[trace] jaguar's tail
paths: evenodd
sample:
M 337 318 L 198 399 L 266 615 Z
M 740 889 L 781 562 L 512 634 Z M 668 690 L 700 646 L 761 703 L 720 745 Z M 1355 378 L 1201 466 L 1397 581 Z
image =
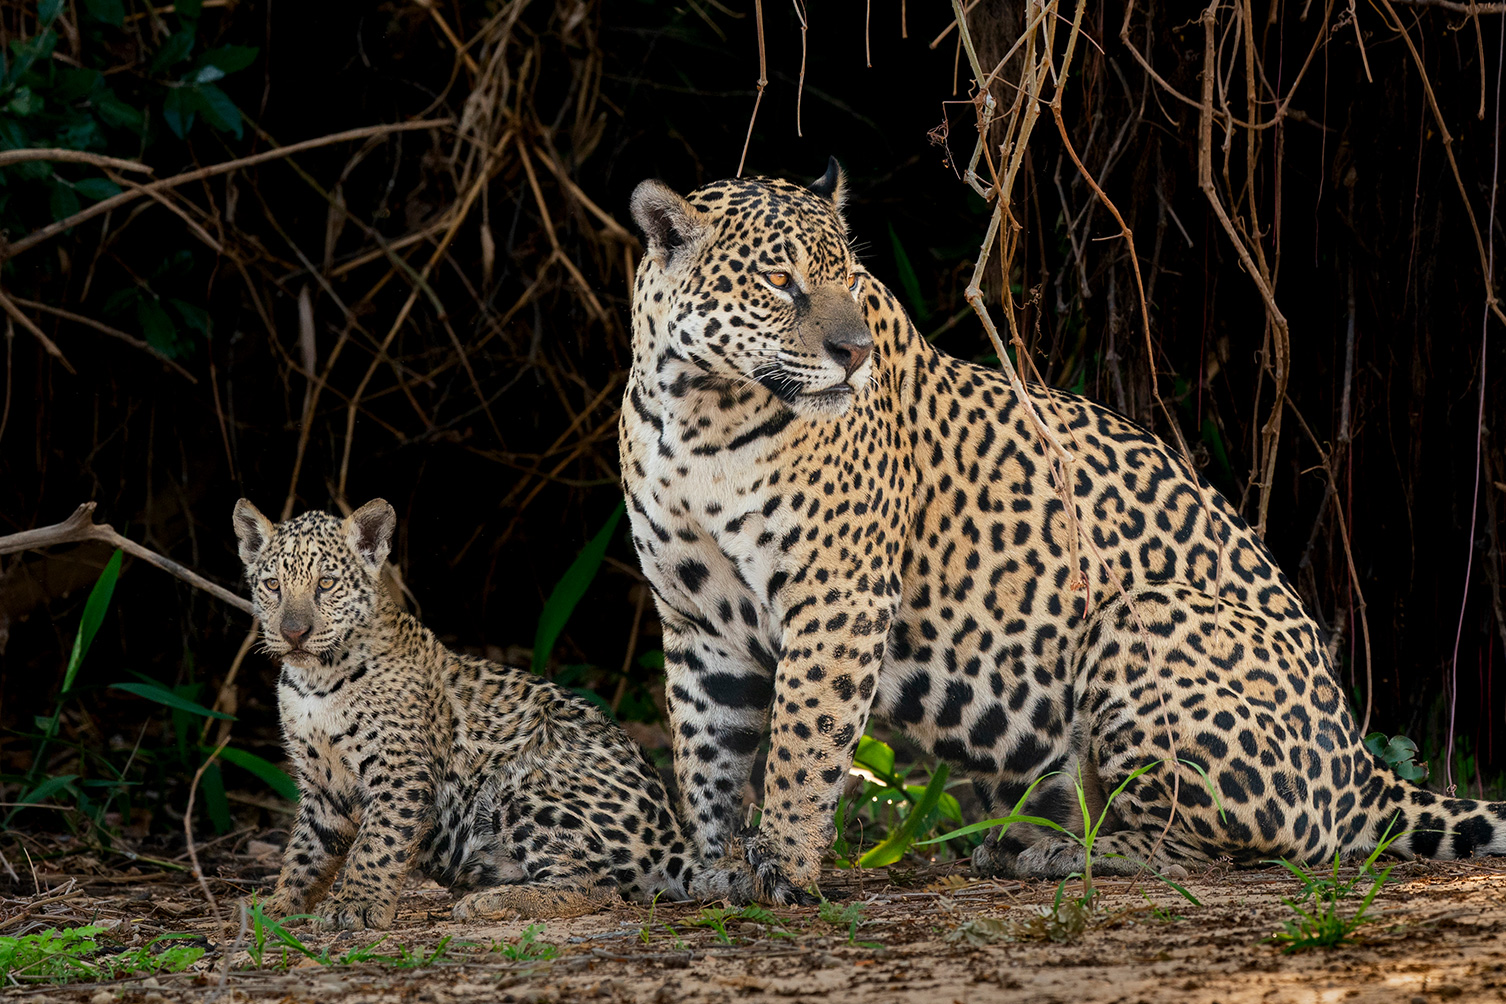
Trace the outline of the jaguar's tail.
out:
M 1348 850 L 1365 852 L 1394 837 L 1389 849 L 1402 855 L 1449 859 L 1466 858 L 1479 854 L 1506 855 L 1506 803 L 1443 796 L 1397 778 L 1385 764 L 1378 762 L 1376 770 L 1361 788 L 1363 792 Z

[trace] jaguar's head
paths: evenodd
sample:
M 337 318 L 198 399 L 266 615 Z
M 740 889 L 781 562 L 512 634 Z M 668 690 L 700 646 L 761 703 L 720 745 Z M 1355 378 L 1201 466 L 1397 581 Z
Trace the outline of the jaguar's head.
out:
M 245 498 L 235 504 L 234 525 L 265 652 L 285 663 L 301 668 L 332 664 L 354 633 L 372 620 L 381 596 L 380 576 L 396 523 L 396 513 L 386 500 L 372 500 L 343 520 L 323 512 L 309 512 L 275 525 Z
M 647 237 L 647 251 L 636 278 L 634 296 L 634 349 L 639 367 L 665 376 L 668 389 L 722 388 L 756 382 L 801 414 L 843 415 L 871 380 L 874 341 L 860 306 L 867 278 L 850 248 L 842 215 L 843 174 L 833 158 L 825 175 L 807 188 L 772 178 L 736 179 L 710 184 L 683 197 L 656 180 L 643 181 L 632 194 L 632 214 Z

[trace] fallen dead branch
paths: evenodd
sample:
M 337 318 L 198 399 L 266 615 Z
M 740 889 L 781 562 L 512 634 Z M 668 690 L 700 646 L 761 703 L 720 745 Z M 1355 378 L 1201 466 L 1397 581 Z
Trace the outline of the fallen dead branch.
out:
M 87 502 L 81 505 L 63 522 L 0 537 L 0 555 L 30 550 L 42 550 L 59 545 L 89 542 L 99 542 L 118 548 L 183 580 L 249 615 L 253 612 L 249 601 L 204 578 L 192 570 L 121 535 L 108 525 L 96 524 L 92 518 L 97 503 Z

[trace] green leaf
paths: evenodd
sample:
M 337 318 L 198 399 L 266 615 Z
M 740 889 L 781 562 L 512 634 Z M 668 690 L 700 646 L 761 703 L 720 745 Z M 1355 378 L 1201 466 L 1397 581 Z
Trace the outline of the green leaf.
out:
M 122 0 L 84 0 L 84 6 L 92 17 L 108 25 L 119 27 L 123 25 L 125 12 Z
M 54 220 L 59 221 L 69 218 L 80 210 L 80 203 L 72 187 L 60 180 L 52 184 L 49 205 Z
M 1363 742 L 1366 748 L 1373 754 L 1378 757 L 1382 757 L 1388 741 L 1388 737 L 1383 732 L 1372 732 L 1364 737 Z
M 230 830 L 232 823 L 222 775 L 218 764 L 209 764 L 203 771 L 200 783 L 205 798 L 204 802 L 206 810 L 217 833 L 222 834 Z
M 854 759 L 854 766 L 863 768 L 880 777 L 893 775 L 895 763 L 895 753 L 889 745 L 865 735 L 860 740 Z
M 183 320 L 186 326 L 206 337 L 210 334 L 211 326 L 211 318 L 208 312 L 197 305 L 175 298 L 169 298 L 167 302 Z
M 97 70 L 59 66 L 56 71 L 56 85 L 51 92 L 57 100 L 64 102 L 77 101 L 90 95 L 103 81 L 103 75 Z
M 154 75 L 188 58 L 192 50 L 195 40 L 193 31 L 180 31 L 170 36 L 158 52 L 149 67 L 149 74 Z M 178 4 L 179 14 L 183 13 L 182 4 Z
M 220 752 L 220 758 L 254 775 L 263 781 L 281 797 L 295 803 L 299 801 L 299 793 L 297 785 L 289 775 L 276 765 L 261 757 L 243 750 L 227 747 Z
M 881 843 L 862 855 L 858 862 L 864 868 L 883 867 L 899 860 L 920 834 L 921 828 L 935 809 L 943 794 L 950 767 L 943 761 L 938 763 L 931 779 L 918 803 L 906 816 L 902 824 Z
M 109 88 L 104 88 L 101 93 L 92 98 L 91 103 L 95 111 L 104 122 L 112 127 L 128 129 L 138 133 L 144 128 L 145 120 L 141 112 L 134 107 L 124 102 Z
M 12 98 L 5 107 L 8 112 L 19 117 L 28 117 L 40 111 L 44 103 L 42 97 L 34 92 L 30 88 L 22 86 L 16 89 Z
M 212 65 L 205 65 L 194 71 L 187 79 L 191 84 L 204 84 L 211 83 L 224 78 L 225 74 L 219 67 Z
M 158 300 L 150 296 L 143 296 L 137 300 L 137 318 L 147 342 L 152 346 L 170 357 L 177 357 L 179 348 L 176 328 Z
M 1395 773 L 1404 780 L 1413 781 L 1424 781 L 1428 776 L 1428 768 L 1414 761 L 1408 761 L 1395 765 Z
M 176 87 L 169 90 L 164 100 L 163 109 L 163 119 L 173 133 L 183 139 L 193 123 L 195 102 L 191 89 L 184 87 Z
M 195 702 L 187 699 L 158 684 L 142 682 L 137 683 L 125 682 L 110 685 L 110 689 L 123 691 L 177 710 L 185 711 L 199 716 L 223 720 L 236 721 L 235 717 L 224 712 L 214 711 Z
M 1417 752 L 1418 748 L 1415 742 L 1404 736 L 1399 735 L 1391 738 L 1382 755 L 1388 762 L 1396 762 L 1413 758 Z
M 175 4 L 176 11 L 180 18 L 185 19 L 195 19 L 199 17 L 202 11 L 202 0 L 179 0 Z
M 204 65 L 211 65 L 217 67 L 226 74 L 232 73 L 249 67 L 257 58 L 259 51 L 258 47 L 242 46 L 224 46 L 207 51 L 200 57 L 199 62 Z
M 38 7 L 38 20 L 44 25 L 49 25 L 61 12 L 63 8 L 63 0 L 39 0 Z
M 922 295 L 918 277 L 908 255 L 902 245 L 894 227 L 890 223 L 889 231 L 896 268 L 901 288 L 915 318 L 923 323 L 930 319 L 930 312 Z
M 240 139 L 243 134 L 241 113 L 238 108 L 221 89 L 211 84 L 202 84 L 194 87 L 198 104 L 206 121 L 219 131 L 232 132 Z
M 76 183 L 74 187 L 78 193 L 93 201 L 99 201 L 120 194 L 122 190 L 118 184 L 106 178 L 87 178 Z
M 625 504 L 620 501 L 603 527 L 585 546 L 555 586 L 546 602 L 537 624 L 532 664 L 534 673 L 542 673 L 548 665 L 548 661 L 559 635 L 599 570 L 606 550 L 625 510 Z
M 66 670 L 60 697 L 67 694 L 72 687 L 82 662 L 90 647 L 100 627 L 111 600 L 118 577 L 124 553 L 118 548 L 107 563 L 93 587 L 86 602 L 79 628 Z

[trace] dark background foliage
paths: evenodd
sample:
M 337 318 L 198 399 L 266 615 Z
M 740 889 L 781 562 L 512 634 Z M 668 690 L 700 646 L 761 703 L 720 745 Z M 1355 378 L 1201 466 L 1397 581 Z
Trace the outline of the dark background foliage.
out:
M 752 109 L 759 48 L 752 10 L 703 0 L 272 4 L 210 1 L 154 10 L 136 0 L 0 3 L 7 68 L 0 100 L 0 147 L 61 146 L 147 162 L 158 179 L 343 130 L 431 118 L 446 124 L 333 144 L 164 190 L 17 250 L 25 236 L 143 178 L 90 165 L 33 163 L 0 168 L 1 289 L 68 361 L 49 355 L 26 325 L 8 314 L 0 437 L 0 534 L 55 521 L 92 499 L 102 521 L 223 583 L 239 587 L 229 511 L 242 494 L 272 514 L 389 498 L 402 517 L 395 560 L 417 610 L 450 643 L 526 662 L 549 591 L 617 506 L 616 411 L 628 358 L 627 282 L 638 251 L 625 208 L 634 184 L 655 175 L 684 190 L 737 171 Z M 1499 510 L 1506 493 L 1500 321 L 1485 319 L 1485 280 L 1465 212 L 1485 222 L 1497 177 L 1502 15 L 1398 4 L 1453 138 L 1467 211 L 1407 47 L 1374 8 L 1276 0 L 1254 13 L 1264 120 L 1314 51 L 1280 126 L 1260 133 L 1251 173 L 1238 130 L 1220 190 L 1237 215 L 1253 206 L 1291 332 L 1290 402 L 1332 454 L 1337 494 L 1290 409 L 1279 442 L 1265 537 L 1328 631 L 1339 672 L 1376 728 L 1417 737 L 1439 783 L 1452 724 L 1455 782 L 1497 790 L 1506 755 L 1502 723 Z M 1152 406 L 1150 372 L 1208 478 L 1255 519 L 1259 434 L 1273 403 L 1262 301 L 1197 185 L 1197 110 L 1170 94 L 1200 95 L 1204 37 L 1194 9 L 1157 3 L 1135 10 L 1128 35 L 1168 85 L 1154 85 L 1120 39 L 1120 3 L 1091 6 L 1063 108 L 1075 148 L 1135 231 L 1156 355 L 1147 357 L 1133 277 L 1117 227 L 1067 157 L 1048 114 L 1036 128 L 1012 211 L 1024 230 L 1009 281 L 1031 360 L 1048 382 L 1088 393 L 1165 434 L 1168 418 Z M 764 4 L 768 85 L 747 149 L 748 172 L 813 179 L 835 153 L 849 173 L 849 223 L 870 269 L 908 302 L 920 327 L 957 356 L 997 361 L 962 296 L 990 209 L 958 179 L 977 135 L 965 59 L 942 6 L 901 3 L 812 3 L 803 65 L 799 7 Z M 272 666 L 243 650 L 247 618 L 139 561 L 127 560 L 113 604 L 68 701 L 44 770 L 110 782 L 124 768 L 136 827 L 169 824 L 197 757 L 163 709 L 104 688 L 139 673 L 237 714 L 236 745 L 277 759 Z M 110 551 L 90 545 L 9 557 L 0 566 L 0 723 L 10 796 L 36 753 L 37 717 L 53 710 L 86 595 Z M 637 720 L 655 719 L 657 627 L 621 528 L 551 656 L 550 670 Z M 1018 11 L 987 0 L 970 17 L 988 66 L 1018 32 Z M 1241 115 L 1244 70 L 1229 4 L 1217 11 L 1221 65 Z M 1345 514 L 1374 649 L 1367 661 L 1335 503 Z M 1502 250 L 1501 211 L 1481 227 Z M 28 826 L 57 826 L 59 814 L 29 813 Z M 251 801 L 260 782 L 227 774 Z

